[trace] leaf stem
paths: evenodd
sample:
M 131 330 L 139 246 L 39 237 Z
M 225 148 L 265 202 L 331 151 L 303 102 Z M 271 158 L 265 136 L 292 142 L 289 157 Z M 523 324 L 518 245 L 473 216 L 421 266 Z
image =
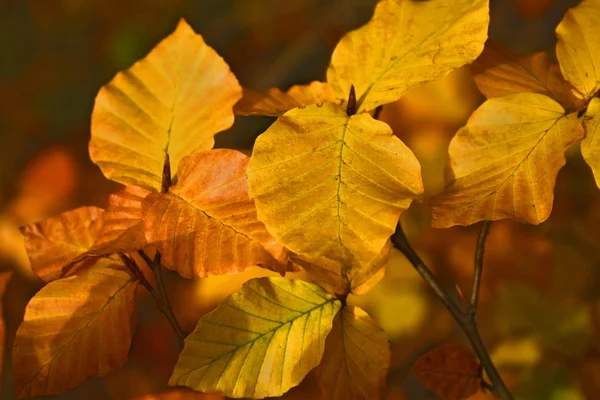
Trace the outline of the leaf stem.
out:
M 473 350 L 476 354 L 492 383 L 492 389 L 497 396 L 502 400 L 513 400 L 513 397 L 500 376 L 483 342 L 478 330 L 475 318 L 474 308 L 473 303 L 466 308 L 457 298 L 446 292 L 441 284 L 435 276 L 411 246 L 402 228 L 399 222 L 395 232 L 391 238 L 393 245 L 402 252 L 421 276 L 433 290 L 448 310 L 460 327 L 470 343 Z M 480 257 L 483 258 L 483 249 Z M 481 241 L 485 244 L 485 239 Z
M 157 250 L 154 260 L 150 259 L 146 253 L 142 250 L 139 250 L 138 253 L 144 260 L 152 270 L 156 278 L 157 288 L 159 290 L 152 290 L 150 292 L 154 299 L 158 309 L 163 313 L 171 325 L 178 339 L 180 346 L 183 348 L 186 335 L 179 323 L 172 310 L 165 286 L 162 273 L 162 268 L 160 260 L 160 254 Z
M 485 244 L 491 225 L 491 221 L 483 221 L 477 238 L 475 255 L 474 262 L 474 277 L 472 293 L 471 304 L 473 308 L 473 312 L 475 312 L 477 307 L 478 301 L 483 268 L 483 260 L 484 256 Z

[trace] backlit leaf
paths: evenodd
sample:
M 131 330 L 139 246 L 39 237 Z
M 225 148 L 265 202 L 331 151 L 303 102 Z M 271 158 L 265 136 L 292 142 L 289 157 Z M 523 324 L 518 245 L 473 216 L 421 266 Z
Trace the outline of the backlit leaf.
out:
M 482 373 L 478 360 L 469 348 L 457 345 L 440 345 L 420 357 L 413 366 L 413 371 L 422 385 L 436 394 L 445 400 L 464 400 L 478 392 L 482 385 Z
M 587 108 L 583 122 L 585 129 L 586 135 L 581 144 L 581 152 L 584 159 L 591 168 L 597 185 L 600 187 L 600 98 L 593 98 Z
M 556 53 L 563 75 L 580 93 L 583 98 L 589 98 L 600 89 L 600 47 L 597 42 L 600 35 L 600 3 L 595 0 L 584 0 L 577 6 L 567 11 L 561 22 L 556 29 L 557 39 Z
M 367 111 L 400 98 L 408 89 L 426 82 L 442 78 L 451 70 L 472 62 L 482 52 L 487 35 L 489 17 L 487 0 L 447 0 L 425 1 L 401 0 L 382 0 L 377 5 L 372 19 L 364 26 L 345 35 L 335 48 L 327 75 L 327 79 L 337 98 L 348 99 L 351 85 L 355 87 L 359 111 Z
M 238 115 L 254 115 L 277 116 L 281 115 L 293 108 L 316 104 L 321 104 L 325 102 L 334 102 L 337 100 L 328 84 L 322 82 L 314 81 L 307 85 L 294 85 L 284 93 L 279 88 L 273 88 L 262 92 L 244 88 L 242 99 L 235 105 L 234 110 Z
M 444 192 L 432 201 L 433 226 L 440 228 L 455 225 L 469 225 L 481 220 L 496 220 L 508 217 L 524 223 L 538 224 L 547 219 L 552 209 L 554 185 L 558 171 L 565 163 L 564 153 L 570 144 L 582 138 L 583 130 L 575 113 L 566 115 L 564 109 L 555 101 L 541 94 L 525 93 L 488 100 L 472 114 L 466 126 L 461 129 L 451 141 L 449 151 L 450 157 L 448 171 L 452 177 Z
M 102 225 L 102 216 L 103 210 L 95 207 L 81 207 L 40 222 L 23 227 L 22 232 L 25 238 L 25 245 L 31 264 L 31 268 L 36 275 L 45 282 L 49 282 L 61 277 L 63 267 L 68 264 L 91 247 L 98 236 Z
M 349 306 L 344 308 L 334 319 L 332 330 L 327 339 L 323 358 L 317 370 L 320 384 L 326 399 L 331 400 L 368 400 L 381 398 L 390 363 L 390 347 L 387 335 L 370 317 L 366 312 L 356 307 Z
M 119 252 L 131 253 L 141 249 L 146 245 L 145 232 L 142 210 L 142 203 L 145 198 L 151 192 L 141 187 L 130 186 L 125 189 L 110 196 L 108 209 L 102 214 L 103 225 L 98 238 L 91 249 L 86 253 L 89 255 L 104 255 Z
M 136 285 L 131 276 L 118 265 L 111 264 L 110 260 L 104 259 L 97 266 L 80 274 L 51 282 L 40 290 L 30 301 L 25 312 L 24 320 L 18 329 L 13 348 L 13 368 L 15 379 L 15 388 L 18 398 L 59 393 L 78 385 L 85 379 L 92 376 L 102 376 L 121 367 L 126 361 L 132 336 L 134 297 Z
M 181 20 L 174 33 L 163 40 L 143 59 L 134 64 L 130 69 L 118 73 L 112 81 L 101 89 L 96 99 L 92 116 L 90 156 L 108 178 L 127 185 L 137 185 L 157 191 L 161 189 L 162 175 L 165 156 L 169 155 L 172 174 L 176 174 L 180 160 L 188 154 L 213 148 L 215 134 L 232 126 L 234 117 L 232 108 L 241 96 L 241 87 L 223 59 L 196 34 L 185 21 Z
M 251 197 L 255 199 L 259 218 L 279 241 L 294 252 L 312 259 L 323 257 L 346 266 L 366 265 L 381 252 L 397 223 L 399 216 L 423 190 L 419 163 L 411 152 L 392 132 L 389 126 L 365 113 L 349 116 L 335 103 L 325 103 L 322 107 L 316 105 L 290 111 L 281 117 L 264 133 L 256 141 L 248 172 Z
M 169 390 L 163 391 L 159 393 L 140 396 L 131 400 L 223 400 L 224 398 L 221 394 L 213 393 L 203 393 L 197 392 L 187 388 L 174 388 Z
M 290 280 L 275 277 L 253 279 L 244 284 L 239 292 L 231 294 L 217 309 L 201 318 L 195 330 L 185 339 L 185 345 L 170 380 L 170 385 L 183 385 L 199 391 L 222 392 L 225 396 L 237 398 L 243 397 L 258 398 L 281 395 L 291 388 L 298 385 L 309 371 L 318 365 L 323 355 L 325 340 L 331 329 L 333 319 L 341 303 L 332 295 L 315 285 L 298 280 Z
M 159 249 L 164 266 L 177 271 L 184 278 L 205 277 L 210 274 L 236 273 L 256 265 L 260 265 L 281 270 L 287 261 L 287 253 L 268 232 L 256 216 L 256 208 L 248 196 L 246 172 L 249 158 L 240 152 L 226 149 L 217 149 L 190 156 L 181 161 L 179 181 L 167 194 L 150 194 L 143 203 L 147 242 Z
M 571 93 L 571 85 L 563 78 L 558 65 L 553 63 L 549 55 L 545 52 L 540 52 L 529 55 L 523 55 L 517 54 L 494 42 L 488 40 L 482 53 L 473 63 L 471 67 L 475 81 L 480 91 L 488 98 L 501 97 L 519 93 L 528 92 L 544 94 L 558 101 L 567 109 L 575 109 L 579 100 Z

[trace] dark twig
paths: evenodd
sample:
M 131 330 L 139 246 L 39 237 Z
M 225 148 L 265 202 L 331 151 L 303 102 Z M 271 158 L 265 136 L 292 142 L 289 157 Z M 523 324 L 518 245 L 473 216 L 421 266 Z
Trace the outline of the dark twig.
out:
M 354 85 L 351 85 L 350 90 L 349 96 L 347 104 L 346 111 L 347 115 L 350 116 L 355 115 L 357 111 L 357 103 Z
M 163 313 L 168 320 L 176 334 L 180 343 L 181 347 L 183 347 L 186 335 L 175 316 L 172 310 L 165 286 L 162 274 L 162 268 L 160 260 L 160 253 L 157 252 L 154 260 L 150 259 L 146 253 L 142 250 L 137 252 L 144 260 L 152 270 L 156 278 L 156 282 L 158 290 L 159 291 L 153 290 L 154 294 L 152 293 L 158 309 Z
M 172 183 L 171 176 L 170 158 L 168 152 L 165 154 L 165 158 L 163 167 L 162 180 L 161 189 L 161 193 L 167 193 Z
M 483 264 L 485 245 L 486 239 L 490 229 L 491 221 L 483 221 L 477 239 L 475 255 L 474 262 L 474 277 L 471 301 L 471 305 L 473 309 L 473 312 L 475 312 L 477 307 L 479 297 L 479 293 L 482 275 L 483 268 Z
M 460 327 L 470 343 L 473 350 L 475 352 L 492 383 L 492 389 L 497 396 L 502 400 L 513 400 L 513 398 L 492 361 L 479 333 L 475 319 L 475 314 L 472 310 L 474 305 L 469 305 L 466 310 L 462 302 L 445 291 L 441 284 L 435 276 L 410 245 L 406 236 L 400 224 L 398 224 L 395 232 L 391 238 L 393 243 L 406 257 L 421 276 L 433 290 L 448 310 Z
M 374 119 L 378 120 L 383 109 L 383 105 L 380 105 L 375 108 L 375 110 L 373 116 Z

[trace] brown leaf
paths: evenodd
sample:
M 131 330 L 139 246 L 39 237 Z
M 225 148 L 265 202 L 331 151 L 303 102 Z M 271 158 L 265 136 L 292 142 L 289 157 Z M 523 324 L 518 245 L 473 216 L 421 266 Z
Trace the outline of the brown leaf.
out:
M 0 274 L 0 376 L 2 376 L 4 359 L 5 359 L 4 354 L 5 348 L 4 350 L 6 330 L 3 312 L 4 295 L 5 289 L 9 279 L 12 275 L 12 271 L 5 271 Z
M 59 393 L 78 385 L 89 376 L 102 376 L 123 366 L 127 358 L 133 329 L 135 285 L 132 277 L 119 265 L 102 258 L 96 266 L 77 275 L 51 282 L 40 290 L 30 301 L 26 309 L 24 319 L 17 332 L 13 348 L 13 370 L 15 378 L 15 390 L 18 398 Z
M 500 97 L 527 92 L 544 94 L 556 100 L 568 110 L 574 110 L 581 105 L 581 100 L 574 96 L 571 91 L 572 87 L 564 78 L 561 73 L 558 64 L 552 62 L 549 55 L 545 52 L 540 52 L 528 55 L 520 55 L 492 41 L 488 40 L 482 53 L 471 66 L 475 81 L 480 91 L 488 98 Z
M 272 88 L 265 91 L 257 91 L 246 88 L 243 89 L 243 98 L 234 106 L 234 112 L 239 115 L 252 115 L 279 116 L 294 108 L 327 102 L 335 102 L 337 100 L 328 84 L 318 81 L 314 81 L 307 85 L 296 85 L 284 92 L 277 88 Z
M 102 225 L 102 210 L 96 207 L 81 207 L 40 222 L 25 226 L 21 230 L 25 238 L 25 247 L 28 254 L 33 272 L 46 283 L 62 277 L 62 268 L 68 264 L 91 247 L 98 236 Z
M 144 200 L 143 209 L 148 243 L 160 250 L 163 264 L 186 278 L 205 277 L 210 274 L 236 273 L 256 265 L 260 265 L 281 271 L 287 261 L 287 252 L 267 231 L 263 224 L 257 218 L 254 203 L 249 197 L 246 173 L 249 158 L 240 152 L 226 149 L 219 149 L 200 153 L 184 158 L 179 167 L 179 182 L 166 194 L 151 194 Z
M 103 255 L 121 252 L 128 253 L 143 249 L 146 243 L 142 210 L 142 203 L 145 198 L 150 192 L 146 189 L 134 186 L 130 186 L 123 190 L 110 196 L 108 209 L 103 213 L 103 225 L 98 238 L 91 249 L 87 253 L 87 255 Z
M 444 344 L 435 348 L 420 357 L 415 363 L 413 367 L 413 371 L 423 386 L 436 394 L 445 400 L 464 400 L 478 392 L 482 385 L 482 371 L 479 363 L 477 359 L 470 349 L 464 346 Z

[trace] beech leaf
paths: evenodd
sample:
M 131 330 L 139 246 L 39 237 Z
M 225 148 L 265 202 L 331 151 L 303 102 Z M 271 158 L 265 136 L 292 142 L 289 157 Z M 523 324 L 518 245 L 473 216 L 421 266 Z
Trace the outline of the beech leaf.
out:
M 163 265 L 187 278 L 240 272 L 257 264 L 283 272 L 287 262 L 287 251 L 266 231 L 264 224 L 257 219 L 254 203 L 249 197 L 246 173 L 249 157 L 237 151 L 225 149 L 217 149 L 195 154 L 181 160 L 179 182 L 165 194 L 151 194 L 144 200 L 143 209 L 148 243 L 156 247 L 161 252 Z
M 529 55 L 523 55 L 517 54 L 498 44 L 488 40 L 482 53 L 473 63 L 471 67 L 475 81 L 480 91 L 488 98 L 500 97 L 527 92 L 543 94 L 556 100 L 567 109 L 576 110 L 581 104 L 581 100 L 573 96 L 571 84 L 565 80 L 560 71 L 558 64 L 553 63 L 549 55 L 545 52 L 540 52 Z
M 332 327 L 332 322 L 341 302 L 318 286 L 297 280 L 274 277 L 252 279 L 244 284 L 241 289 L 224 300 L 218 308 L 201 318 L 195 330 L 186 338 L 184 347 L 170 380 L 169 385 L 183 385 L 199 391 L 210 392 L 221 392 L 228 397 L 239 398 L 243 397 L 258 398 L 281 395 L 301 382 L 307 373 L 319 364 L 323 354 L 326 338 Z
M 96 207 L 80 207 L 43 221 L 25 226 L 21 230 L 24 236 L 25 248 L 30 260 L 32 271 L 46 283 L 62 277 L 62 268 L 71 262 L 78 261 L 77 257 L 89 250 L 98 236 L 102 226 L 102 210 Z
M 457 225 L 468 225 L 483 220 L 494 220 L 509 218 L 525 223 L 538 224 L 546 220 L 552 209 L 554 187 L 557 174 L 566 161 L 564 154 L 569 145 L 583 137 L 583 130 L 575 113 L 565 115 L 565 110 L 555 101 L 544 95 L 531 93 L 524 93 L 488 100 L 473 113 L 466 126 L 459 130 L 450 143 L 448 173 L 453 177 L 443 193 L 432 200 L 433 226 L 439 228 Z
M 326 103 L 322 106 L 315 105 L 292 110 L 281 117 L 256 140 L 248 171 L 250 194 L 255 200 L 259 218 L 278 241 L 294 252 L 312 259 L 323 257 L 346 266 L 365 265 L 372 261 L 383 249 L 389 237 L 394 231 L 399 216 L 423 190 L 419 163 L 411 151 L 392 132 L 389 126 L 365 113 L 349 116 L 336 103 Z
M 143 59 L 137 62 L 129 69 L 118 73 L 112 81 L 101 89 L 96 99 L 92 115 L 91 138 L 89 148 L 91 160 L 98 165 L 106 177 L 123 184 L 140 186 L 160 192 L 165 158 L 169 156 L 172 175 L 176 174 L 180 160 L 187 155 L 213 148 L 215 134 L 230 127 L 234 121 L 233 106 L 241 98 L 241 88 L 229 67 L 219 55 L 205 43 L 201 35 L 195 33 L 185 21 L 181 19 L 174 33 L 163 40 Z
M 356 90 L 358 111 L 369 111 L 380 105 L 392 102 L 398 99 L 412 87 L 441 78 L 454 69 L 474 61 L 482 51 L 487 37 L 489 17 L 488 0 L 447 0 L 425 1 L 401 0 L 383 0 L 377 3 L 373 17 L 366 25 L 345 35 L 334 50 L 326 78 L 338 98 L 347 100 L 352 84 Z
M 586 134 L 585 138 L 581 141 L 581 152 L 584 159 L 591 168 L 597 185 L 600 188 L 600 105 L 600 98 L 593 98 L 588 105 L 583 122 L 585 128 Z
M 600 47 L 597 42 L 600 35 L 600 4 L 595 0 L 584 0 L 577 6 L 568 10 L 556 29 L 557 41 L 556 53 L 563 75 L 579 92 L 582 98 L 588 99 L 600 90 Z
M 331 400 L 360 400 L 381 399 L 390 363 L 390 344 L 386 333 L 360 308 L 349 306 L 337 314 L 334 320 L 332 330 L 327 339 L 323 358 L 317 370 L 319 382 L 326 399 Z
M 279 116 L 294 108 L 308 106 L 306 105 L 321 104 L 327 102 L 334 102 L 337 100 L 328 84 L 322 82 L 314 81 L 307 85 L 294 85 L 285 92 L 277 88 L 272 88 L 263 92 L 245 88 L 243 90 L 243 97 L 234 107 L 235 114 L 244 115 Z
M 122 265 L 114 264 L 108 259 L 102 259 L 95 267 L 73 276 L 51 282 L 40 290 L 28 303 L 23 321 L 17 332 L 12 355 L 16 394 L 18 398 L 59 393 L 78 385 L 87 378 L 93 376 L 102 376 L 123 366 L 127 358 L 133 330 L 135 284 L 128 272 L 124 271 Z
M 420 357 L 415 363 L 413 367 L 413 371 L 422 385 L 433 392 L 444 400 L 464 400 L 477 393 L 482 386 L 482 371 L 477 359 L 470 349 L 464 346 L 444 344 L 435 348 Z

